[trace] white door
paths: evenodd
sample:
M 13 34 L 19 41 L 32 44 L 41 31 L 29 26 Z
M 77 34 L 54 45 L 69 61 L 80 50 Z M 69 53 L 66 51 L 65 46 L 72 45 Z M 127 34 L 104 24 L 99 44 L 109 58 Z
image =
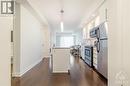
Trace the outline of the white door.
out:
M 11 86 L 11 70 L 10 72 L 11 68 L 11 44 L 10 46 L 11 42 L 10 43 L 11 36 L 11 29 L 12 23 L 11 25 L 12 21 L 12 18 L 10 17 L 0 17 L 0 82 L 1 86 Z

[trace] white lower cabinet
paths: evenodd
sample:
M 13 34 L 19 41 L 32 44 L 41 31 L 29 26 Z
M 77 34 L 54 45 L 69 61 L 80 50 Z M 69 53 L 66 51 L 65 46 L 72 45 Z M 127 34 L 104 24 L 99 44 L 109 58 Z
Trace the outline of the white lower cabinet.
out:
M 68 71 L 70 67 L 70 48 L 53 48 L 52 53 L 52 61 L 53 69 L 53 73 L 68 73 Z

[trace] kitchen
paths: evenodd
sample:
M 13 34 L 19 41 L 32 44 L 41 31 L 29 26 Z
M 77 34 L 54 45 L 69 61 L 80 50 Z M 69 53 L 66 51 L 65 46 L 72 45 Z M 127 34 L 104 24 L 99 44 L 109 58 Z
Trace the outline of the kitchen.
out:
M 108 51 L 107 53 L 108 48 L 107 41 L 108 37 L 107 39 L 107 32 L 106 27 L 107 29 L 106 22 L 103 23 L 95 27 L 90 30 L 90 37 L 92 37 L 86 40 L 86 43 L 83 44 L 86 44 L 82 46 L 82 52 L 85 52 L 83 53 L 82 54 L 82 59 L 92 68 L 93 68 L 107 79 L 107 64 L 108 60 L 107 56 L 108 57 L 107 55 Z
M 8 2 L 1 0 L 1 5 L 5 8 L 1 8 L 1 20 L 2 28 L 8 28 L 6 29 L 2 29 L 1 38 L 1 57 L 6 57 L 1 59 L 1 76 L 0 80 L 3 86 L 10 86 L 10 81 L 16 80 L 16 84 L 20 84 L 22 86 L 39 86 L 39 85 L 52 86 L 61 86 L 63 85 L 68 86 L 71 84 L 74 86 L 129 86 L 129 77 L 130 71 L 128 66 L 129 64 L 129 53 L 130 49 L 129 44 L 130 40 L 129 39 L 129 9 L 128 11 L 129 5 L 128 0 L 80 0 L 57 0 L 53 1 L 49 0 L 38 0 L 40 1 L 32 0 L 25 0 L 7 1 Z M 15 6 L 15 14 L 13 14 L 13 6 Z M 10 47 L 10 37 L 12 44 Z M 9 24 L 5 27 L 8 22 Z M 4 18 L 6 20 L 3 22 Z M 11 33 L 9 32 L 11 28 Z M 4 9 L 7 8 L 7 10 Z
M 67 44 L 71 44 L 66 47 L 72 52 L 70 53 L 75 57 L 81 57 L 81 58 L 84 62 L 87 65 L 95 71 L 102 77 L 107 80 L 108 78 L 108 47 L 107 43 L 108 45 L 107 39 L 108 41 L 108 34 L 107 17 L 107 9 L 105 7 L 105 3 L 103 3 L 98 11 L 94 12 L 96 13 L 92 15 L 92 19 L 82 28 L 82 34 L 79 34 L 83 37 L 78 44 L 73 44 L 76 42 L 70 43 L 66 43 Z M 55 61 L 55 57 L 57 61 L 53 63 L 54 65 L 57 64 L 57 66 L 60 66 L 60 65 L 56 62 L 61 60 L 65 58 L 61 58 L 62 56 L 64 57 L 68 58 L 66 56 L 65 57 L 63 52 L 62 55 L 61 52 L 58 54 L 56 55 L 61 55 L 61 56 L 55 56 L 53 57 L 53 61 Z M 65 46 L 61 47 L 57 45 L 57 46 L 54 47 L 54 51 L 53 53 L 59 50 L 66 50 Z M 68 64 L 69 66 L 69 62 L 70 58 L 67 62 L 65 59 L 64 62 L 66 61 L 66 65 L 65 63 L 62 63 L 67 66 Z M 67 42 L 71 42 L 71 39 L 67 38 L 66 41 Z M 60 37 L 57 36 L 55 37 L 60 38 L 62 35 L 63 37 L 63 32 L 62 34 L 60 33 Z M 66 68 L 66 71 L 67 73 L 70 68 L 71 67 Z M 64 45 L 65 44 L 65 41 L 60 44 Z M 67 33 L 65 34 L 64 32 L 64 35 L 69 36 L 68 35 Z M 60 60 L 57 60 L 57 57 L 59 57 Z M 74 37 L 76 37 L 73 33 L 72 35 Z M 72 46 L 73 47 L 69 48 L 68 47 Z M 73 40 L 76 38 L 72 38 Z M 59 42 L 60 39 L 57 41 Z M 62 68 L 63 66 L 63 65 L 61 66 Z M 71 34 L 69 34 L 70 35 L 71 37 Z M 68 56 L 69 57 L 69 53 Z
M 75 2 L 76 3 L 71 2 L 72 6 L 71 6 L 69 1 L 65 1 L 65 7 L 61 7 L 63 2 L 56 1 L 58 3 L 51 5 L 55 7 L 53 8 L 45 4 L 51 4 L 50 2 L 45 0 L 47 2 L 45 3 L 41 0 L 42 4 L 34 0 L 30 0 L 30 2 L 23 2 L 23 6 L 18 4 L 15 5 L 17 6 L 16 13 L 16 23 L 16 27 L 20 27 L 18 23 L 19 23 L 19 16 L 21 16 L 22 16 L 21 21 L 22 26 L 20 29 L 22 35 L 20 35 L 22 39 L 21 43 L 22 47 L 22 51 L 20 55 L 18 61 L 14 60 L 16 64 L 14 62 L 14 70 L 13 77 L 17 77 L 18 75 L 17 74 L 20 74 L 19 76 L 23 75 L 24 77 L 21 81 L 21 85 L 26 86 L 26 84 L 28 86 L 33 83 L 31 81 L 41 80 L 33 84 L 37 85 L 38 82 L 41 86 L 44 82 L 48 86 L 48 82 L 52 82 L 52 86 L 62 86 L 63 83 L 69 83 L 69 85 L 72 78 L 73 83 L 72 83 L 74 86 L 79 85 L 77 86 L 92 85 L 97 85 L 106 86 L 107 84 L 107 80 L 103 80 L 105 76 L 107 79 L 107 72 L 106 74 L 107 69 L 103 66 L 103 73 L 102 72 L 100 68 L 104 62 L 99 61 L 98 58 L 98 51 L 96 46 L 95 46 L 97 41 L 98 44 L 100 40 L 98 35 L 101 35 L 96 32 L 97 28 L 95 27 L 102 27 L 102 23 L 104 25 L 107 21 L 107 16 L 106 1 L 101 1 L 91 2 L 91 5 L 89 5 L 88 0 L 83 0 L 83 3 L 79 0 Z M 30 14 L 30 12 L 31 6 L 35 8 L 37 11 L 41 11 L 41 14 L 45 15 L 48 21 L 49 22 L 44 25 L 46 26 L 41 26 L 36 18 L 33 18 L 34 15 L 30 15 L 34 12 L 36 12 L 32 9 Z M 77 54 L 81 54 L 82 59 L 75 58 L 70 55 L 70 50 L 71 46 L 78 47 L 77 50 L 78 48 Z M 88 11 L 90 8 L 92 13 L 88 14 L 89 18 L 83 18 L 85 20 L 81 20 L 81 17 L 83 17 L 86 12 L 85 12 L 87 5 L 93 7 L 87 8 Z M 36 65 L 40 73 L 34 72 L 30 72 L 34 66 L 38 63 L 42 65 Z M 94 55 L 95 53 L 95 57 L 91 55 L 92 56 L 88 59 L 90 60 L 94 59 L 95 60 L 91 62 L 86 60 L 88 60 L 87 53 L 89 57 L 90 53 Z M 33 22 L 32 26 L 30 26 L 29 20 L 36 21 L 36 22 L 37 23 Z M 92 48 L 89 50 L 95 51 L 94 53 L 90 51 L 86 51 L 88 46 Z M 18 40 L 14 40 L 15 44 L 19 45 L 19 40 L 17 39 Z M 97 67 L 97 72 L 95 72 L 93 68 L 90 67 L 94 65 L 95 67 L 95 71 Z M 13 29 L 15 30 L 14 34 L 17 36 L 17 28 Z M 14 47 L 18 49 L 13 49 L 16 50 L 19 54 L 19 49 L 20 48 Z M 26 79 L 30 78 L 32 79 L 26 83 Z M 61 84 L 57 81 L 54 80 L 61 80 Z M 94 76 L 96 80 L 94 83 L 93 78 Z M 30 75 L 37 75 L 36 77 L 32 76 L 28 76 Z M 20 15 L 19 14 L 19 10 L 20 10 L 22 14 Z M 47 26 L 48 23 L 51 23 L 51 25 Z M 42 40 L 40 43 L 37 39 Z M 75 9 L 82 9 L 81 11 L 77 10 Z M 93 30 L 94 34 L 90 34 Z M 43 23 L 44 21 L 38 18 Z M 30 28 L 34 29 L 30 31 L 29 27 Z M 89 63 L 92 64 L 89 68 Z M 105 28 L 104 27 L 100 29 L 107 29 Z M 30 48 L 26 49 L 29 45 Z M 43 5 L 43 8 L 39 7 Z M 106 31 L 102 32 L 106 34 Z M 32 39 L 32 36 L 34 40 L 29 40 Z M 23 69 L 20 69 L 20 73 L 19 72 L 19 68 Z M 28 4 L 32 4 L 30 5 L 28 7 Z M 25 17 L 25 14 L 29 14 L 27 15 Z M 37 28 L 35 27 L 41 27 L 39 28 L 35 29 Z M 43 29 L 41 31 L 41 28 L 45 28 Z M 97 35 L 98 36 L 93 36 L 93 35 Z M 37 43 L 38 44 L 33 44 L 33 43 Z M 19 60 L 20 58 L 20 63 L 19 62 L 18 64 Z M 59 6 L 58 8 L 57 10 L 57 6 Z M 35 37 L 33 37 L 34 35 L 35 33 Z M 16 66 L 20 65 L 20 67 Z M 40 33 L 43 32 L 44 34 Z M 102 74 L 104 73 L 105 70 L 105 74 Z M 38 62 L 41 61 L 41 63 Z M 40 32 L 39 34 L 37 33 Z M 80 50 L 81 47 L 81 52 Z M 39 54 L 40 51 L 40 56 Z M 40 60 L 43 59 L 42 61 Z M 40 77 L 37 76 L 42 76 Z M 89 81 L 88 83 L 86 82 Z

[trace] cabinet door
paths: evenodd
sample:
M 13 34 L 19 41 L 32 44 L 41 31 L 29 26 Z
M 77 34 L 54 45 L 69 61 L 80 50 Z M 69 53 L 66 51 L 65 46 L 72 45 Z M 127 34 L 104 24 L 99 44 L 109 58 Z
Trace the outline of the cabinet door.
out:
M 70 49 L 53 49 L 53 58 L 52 56 L 53 60 L 53 72 L 57 72 L 55 73 L 62 72 L 68 72 L 69 68 L 70 56 Z

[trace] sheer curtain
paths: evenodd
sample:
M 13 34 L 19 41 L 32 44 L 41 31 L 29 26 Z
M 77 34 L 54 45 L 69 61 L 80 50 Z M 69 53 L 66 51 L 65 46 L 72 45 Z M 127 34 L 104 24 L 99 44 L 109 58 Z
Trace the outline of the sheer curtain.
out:
M 60 35 L 56 37 L 56 46 L 61 47 L 69 47 L 74 45 L 75 43 L 75 37 L 71 35 L 67 36 L 68 35 Z

